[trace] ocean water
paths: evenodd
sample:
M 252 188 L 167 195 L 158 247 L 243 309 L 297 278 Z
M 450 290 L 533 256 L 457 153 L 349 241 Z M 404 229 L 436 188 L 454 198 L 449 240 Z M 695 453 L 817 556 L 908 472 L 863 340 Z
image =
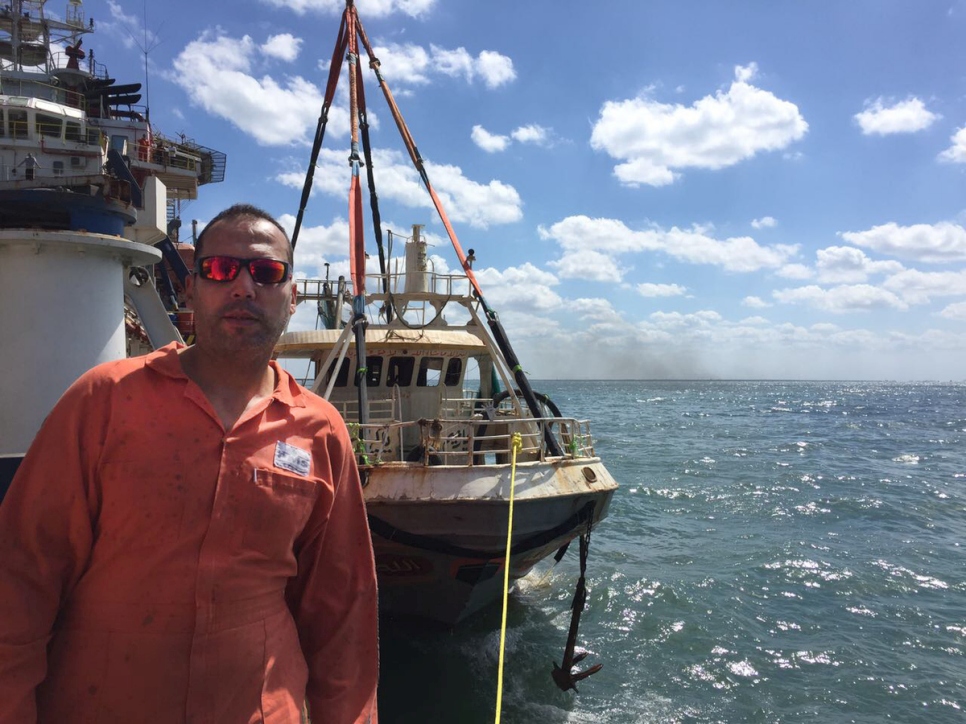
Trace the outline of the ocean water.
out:
M 603 671 L 577 685 L 580 693 L 558 691 L 549 675 L 554 661 L 560 662 L 569 624 L 569 605 L 578 571 L 576 545 L 558 566 L 543 568 L 520 583 L 510 600 L 501 721 L 509 723 L 627 724 L 641 722 L 966 722 L 966 385 L 791 382 L 556 382 L 533 383 L 553 398 L 565 415 L 591 419 L 598 452 L 621 485 L 605 522 L 593 532 L 588 569 L 589 594 L 577 643 L 590 653 L 581 667 L 603 662 Z M 381 722 L 432 722 L 480 724 L 495 720 L 500 612 L 498 605 L 455 632 L 387 623 L 382 630 Z

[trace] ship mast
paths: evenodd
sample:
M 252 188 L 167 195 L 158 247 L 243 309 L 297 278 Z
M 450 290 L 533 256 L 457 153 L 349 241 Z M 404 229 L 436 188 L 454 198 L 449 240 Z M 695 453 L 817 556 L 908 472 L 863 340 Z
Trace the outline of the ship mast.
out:
M 292 238 L 292 247 L 296 245 L 311 187 L 332 100 L 344 57 L 349 61 L 350 94 L 352 133 L 352 151 L 350 157 L 352 176 L 349 199 L 350 253 L 355 299 L 353 305 L 353 323 L 356 327 L 357 351 L 358 355 L 356 379 L 360 392 L 360 422 L 363 422 L 365 391 L 364 322 L 360 320 L 364 312 L 365 253 L 363 248 L 361 190 L 358 178 L 358 121 L 364 110 L 358 47 L 361 42 L 411 160 L 429 194 L 472 289 L 482 308 L 491 334 L 531 413 L 538 419 L 543 413 L 528 379 L 511 345 L 497 313 L 488 304 L 439 198 L 431 182 L 423 159 L 387 84 L 380 71 L 380 66 L 359 18 L 353 0 L 347 0 L 329 71 L 329 77 Z M 548 427 L 543 429 L 548 451 L 555 456 L 561 456 L 564 451 Z

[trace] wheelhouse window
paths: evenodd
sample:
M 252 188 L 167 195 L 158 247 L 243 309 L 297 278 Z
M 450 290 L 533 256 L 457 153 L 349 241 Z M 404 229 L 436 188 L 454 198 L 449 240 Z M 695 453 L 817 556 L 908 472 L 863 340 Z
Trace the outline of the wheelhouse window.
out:
M 444 384 L 449 387 L 456 386 L 460 384 L 463 362 L 461 358 L 451 358 L 448 363 L 444 380 Z
M 81 124 L 75 121 L 67 120 L 65 130 L 65 140 L 75 142 L 82 142 L 84 138 L 83 130 Z
M 443 366 L 443 358 L 439 357 L 424 357 L 420 359 L 419 372 L 417 378 L 417 386 L 422 387 L 437 387 L 440 383 Z
M 389 388 L 394 386 L 407 387 L 411 385 L 415 366 L 415 360 L 411 357 L 397 357 L 390 357 L 387 373 L 386 384 Z
M 348 383 L 350 368 L 350 360 L 346 358 L 343 358 L 336 377 L 335 387 L 346 387 Z
M 38 112 L 35 117 L 35 130 L 38 135 L 50 137 L 60 138 L 62 134 L 62 130 L 63 122 L 62 118 Z
M 370 387 L 375 387 L 379 385 L 381 380 L 383 365 L 383 360 L 382 356 L 367 356 L 366 361 L 366 384 Z
M 52 170 L 54 176 L 62 176 L 64 173 L 64 162 L 61 160 L 55 160 L 52 164 Z
M 28 138 L 29 134 L 28 118 L 26 110 L 15 110 L 11 109 L 8 112 L 10 136 L 14 138 Z

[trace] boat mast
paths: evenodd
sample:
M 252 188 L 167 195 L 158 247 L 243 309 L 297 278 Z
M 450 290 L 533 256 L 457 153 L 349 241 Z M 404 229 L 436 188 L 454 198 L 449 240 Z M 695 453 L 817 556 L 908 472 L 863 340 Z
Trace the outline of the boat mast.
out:
M 358 41 L 356 29 L 356 14 L 348 11 L 353 0 L 347 0 L 348 70 L 350 95 L 351 145 L 350 159 L 351 175 L 349 194 L 349 224 L 351 277 L 353 288 L 353 313 L 352 324 L 354 328 L 356 351 L 356 382 L 358 393 L 360 437 L 363 433 L 363 427 L 368 421 L 367 384 L 367 362 L 365 340 L 367 321 L 365 311 L 365 278 L 366 268 L 361 190 L 359 175 L 360 164 L 359 151 L 359 109 L 357 65 L 358 61 Z
M 511 345 L 497 313 L 489 307 L 473 271 L 439 198 L 429 179 L 425 165 L 406 123 L 380 70 L 380 66 L 366 34 L 352 7 L 350 13 L 354 16 L 360 39 L 370 60 L 370 66 L 373 70 L 413 164 L 430 196 L 462 267 L 481 305 L 493 338 L 513 376 L 528 407 L 535 418 L 543 418 L 543 413 L 527 377 Z M 564 452 L 549 427 L 544 427 L 544 438 L 551 455 L 561 456 Z M 353 0 L 347 0 L 347 15 Z
M 356 334 L 357 361 L 356 380 L 359 391 L 359 423 L 366 422 L 365 349 L 365 256 L 362 223 L 361 187 L 359 181 L 359 136 L 361 81 L 358 46 L 361 41 L 369 59 L 369 65 L 376 77 L 413 164 L 430 196 L 465 273 L 482 308 L 492 336 L 534 418 L 543 418 L 543 412 L 495 310 L 489 307 L 439 198 L 430 181 L 422 158 L 389 88 L 380 71 L 380 66 L 357 13 L 353 0 L 347 0 L 329 72 L 329 77 L 292 238 L 292 247 L 296 245 L 311 187 L 332 100 L 344 57 L 349 61 L 351 137 L 351 156 L 352 178 L 349 197 L 350 260 L 353 288 L 353 323 Z M 544 426 L 544 436 L 548 450 L 552 456 L 563 456 L 563 451 L 549 427 Z

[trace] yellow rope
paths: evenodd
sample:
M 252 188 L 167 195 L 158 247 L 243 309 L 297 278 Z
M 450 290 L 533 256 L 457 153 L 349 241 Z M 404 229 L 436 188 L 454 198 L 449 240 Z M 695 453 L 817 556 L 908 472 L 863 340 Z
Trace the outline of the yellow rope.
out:
M 508 524 L 504 570 L 503 603 L 499 654 L 497 695 L 495 724 L 500 724 L 501 716 L 503 689 L 503 675 L 506 633 L 506 628 L 510 565 L 512 542 L 512 533 L 514 506 L 515 479 L 517 454 L 522 448 L 522 435 L 516 432 L 512 436 L 512 456 Z

